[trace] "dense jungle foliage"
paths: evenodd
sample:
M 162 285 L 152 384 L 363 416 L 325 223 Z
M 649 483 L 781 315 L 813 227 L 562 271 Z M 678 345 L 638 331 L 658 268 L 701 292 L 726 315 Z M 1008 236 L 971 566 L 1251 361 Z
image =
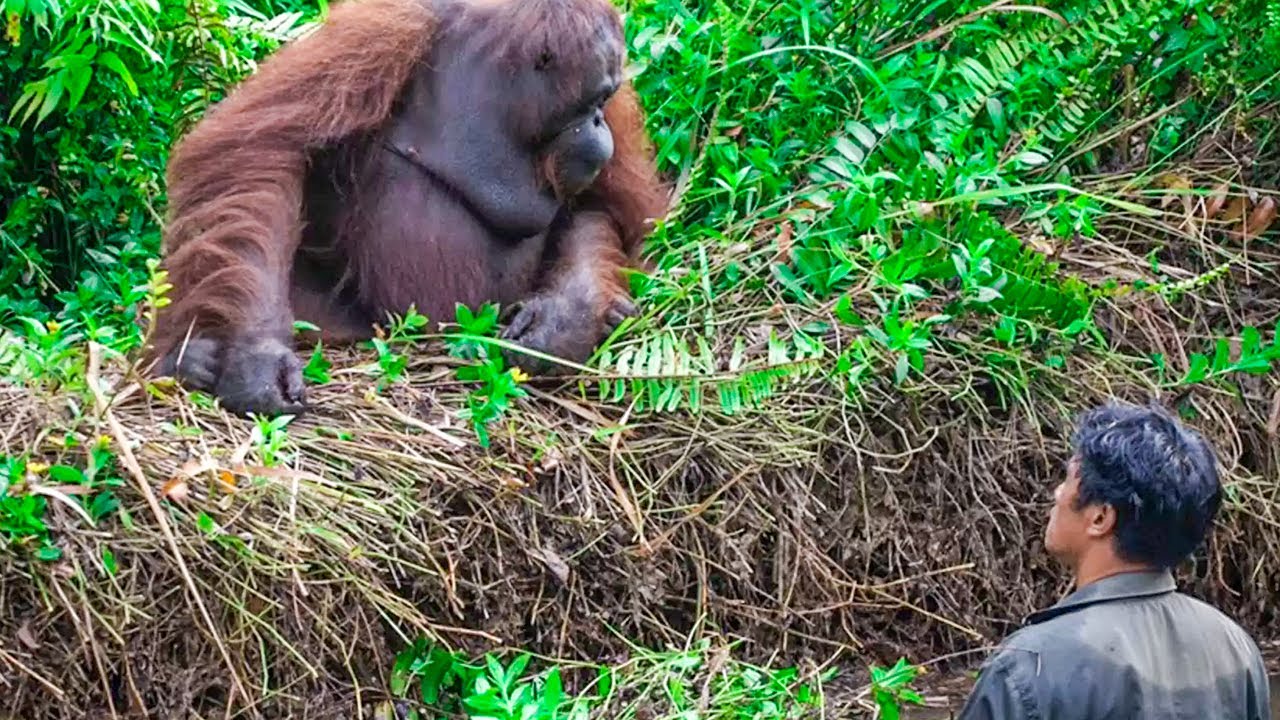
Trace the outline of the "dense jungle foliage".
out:
M 664 329 L 622 357 L 605 351 L 605 365 L 711 371 L 707 342 L 717 326 L 740 325 L 745 307 L 834 304 L 835 320 L 866 327 L 865 341 L 841 350 L 822 369 L 853 382 L 887 358 L 898 382 L 923 372 L 930 354 L 981 353 L 1001 386 L 1016 391 L 1021 374 L 1055 362 L 1076 343 L 1106 344 L 1090 317 L 1096 299 L 1131 289 L 1167 293 L 1213 279 L 1230 256 L 1208 254 L 1197 267 L 1162 268 L 1159 243 L 1145 249 L 1153 280 L 1095 282 L 1057 272 L 1052 249 L 1065 240 L 1094 238 L 1099 228 L 1158 190 L 1209 191 L 1161 171 L 1226 132 L 1249 137 L 1249 156 L 1270 143 L 1280 31 L 1275 0 L 1235 3 L 1204 0 L 1069 2 L 1031 8 L 1000 2 L 688 2 L 653 0 L 626 7 L 634 80 L 645 98 L 662 167 L 678 183 L 679 207 L 652 239 L 651 255 L 663 272 L 635 282 L 645 307 Z M 9 121 L 0 134 L 0 318 L 33 354 L 6 345 L 11 371 L 25 377 L 58 377 L 86 337 L 122 352 L 133 349 L 164 212 L 163 170 L 169 143 L 270 49 L 302 32 L 324 12 L 324 3 L 276 0 L 6 0 L 0 101 Z M 819 356 L 813 328 L 798 327 L 770 344 L 770 364 Z M 957 344 L 946 328 L 967 313 L 990 318 L 984 337 Z M 1264 326 L 1239 367 L 1260 367 L 1275 330 Z M 1203 367 L 1176 372 L 1158 358 L 1145 370 L 1173 382 L 1203 378 Z M 866 317 L 848 301 L 868 289 L 876 304 Z M 650 399 L 674 405 L 681 388 L 665 387 Z M 725 404 L 756 395 L 746 385 L 726 391 Z M 729 369 L 761 365 L 736 353 Z M 920 303 L 942 310 L 920 317 Z M 1222 327 L 1225 337 L 1253 330 Z M 1253 197 L 1236 214 L 1256 210 Z

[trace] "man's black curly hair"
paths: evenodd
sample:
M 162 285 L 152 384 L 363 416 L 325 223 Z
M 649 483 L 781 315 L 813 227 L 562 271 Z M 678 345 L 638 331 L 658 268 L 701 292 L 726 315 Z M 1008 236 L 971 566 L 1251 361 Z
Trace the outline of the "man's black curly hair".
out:
M 1117 513 L 1115 540 L 1118 554 L 1128 561 L 1144 563 L 1161 568 L 1172 568 L 1193 553 L 1204 539 L 1221 505 L 1221 489 L 1214 450 L 1198 432 L 1185 426 L 1159 405 L 1135 406 L 1110 403 L 1081 414 L 1073 439 L 1073 456 L 1078 464 L 1080 480 L 1077 509 L 1091 503 L 1110 504 Z

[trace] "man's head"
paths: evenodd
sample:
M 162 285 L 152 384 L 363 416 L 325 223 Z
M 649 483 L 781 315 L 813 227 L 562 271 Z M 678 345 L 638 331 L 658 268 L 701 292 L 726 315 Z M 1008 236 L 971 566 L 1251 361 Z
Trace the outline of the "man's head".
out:
M 1110 404 L 1085 412 L 1079 420 L 1065 479 L 1055 490 L 1055 501 L 1044 536 L 1047 552 L 1078 572 L 1085 561 L 1107 575 L 1106 566 L 1139 566 L 1170 569 L 1192 553 L 1203 540 L 1220 506 L 1221 492 L 1213 450 L 1203 438 L 1158 407 Z

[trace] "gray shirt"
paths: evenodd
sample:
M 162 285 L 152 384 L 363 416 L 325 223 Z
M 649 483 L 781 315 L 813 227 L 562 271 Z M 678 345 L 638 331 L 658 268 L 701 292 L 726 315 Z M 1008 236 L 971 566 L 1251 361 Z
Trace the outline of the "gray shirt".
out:
M 1261 654 L 1250 636 L 1216 608 L 1176 591 L 1172 575 L 1167 571 L 1122 573 L 1089 584 L 1052 607 L 1030 615 L 1025 626 L 1007 638 L 982 667 L 976 684 L 958 720 L 1270 720 L 1269 684 Z

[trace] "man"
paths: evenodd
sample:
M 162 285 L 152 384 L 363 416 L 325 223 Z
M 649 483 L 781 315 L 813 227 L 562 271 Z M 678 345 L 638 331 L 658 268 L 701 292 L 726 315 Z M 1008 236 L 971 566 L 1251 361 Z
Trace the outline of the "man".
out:
M 1184 718 L 1188 720 L 1271 720 L 1268 678 L 1257 646 L 1239 626 L 1209 605 L 1177 592 L 1171 570 L 1200 545 L 1219 508 L 1221 492 L 1214 453 L 1204 439 L 1159 408 L 1106 405 L 1082 415 L 1064 481 L 1057 487 L 1045 534 L 1046 550 L 1074 574 L 1075 591 L 1053 607 L 1035 613 L 983 664 L 977 684 L 958 718 L 968 720 L 1124 720 Z

